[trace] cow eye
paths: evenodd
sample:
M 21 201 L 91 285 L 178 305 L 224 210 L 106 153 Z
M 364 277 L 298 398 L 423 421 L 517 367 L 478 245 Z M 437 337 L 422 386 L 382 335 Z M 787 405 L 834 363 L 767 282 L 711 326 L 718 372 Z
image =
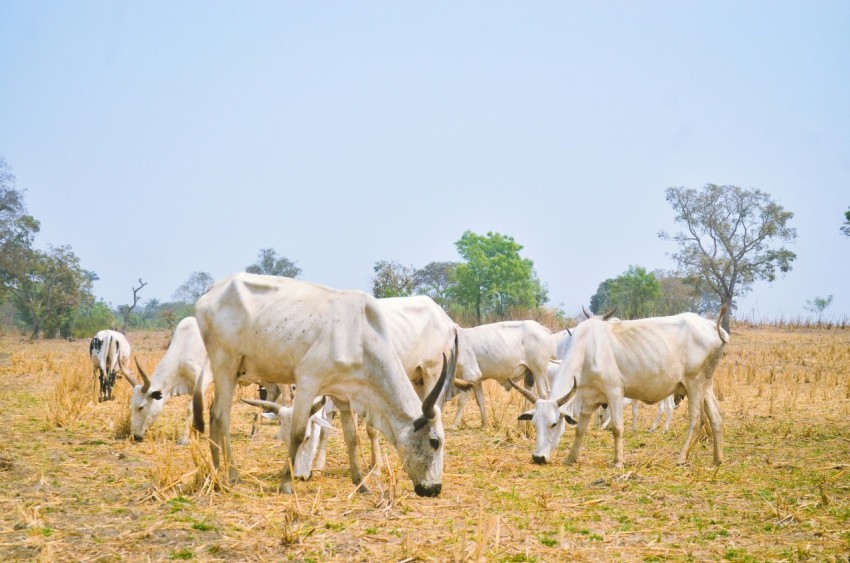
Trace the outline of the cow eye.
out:
M 437 438 L 432 438 L 429 440 L 433 449 L 437 450 L 440 446 L 440 440 Z
M 557 425 L 557 422 L 550 424 L 549 428 L 551 429 L 555 429 Z

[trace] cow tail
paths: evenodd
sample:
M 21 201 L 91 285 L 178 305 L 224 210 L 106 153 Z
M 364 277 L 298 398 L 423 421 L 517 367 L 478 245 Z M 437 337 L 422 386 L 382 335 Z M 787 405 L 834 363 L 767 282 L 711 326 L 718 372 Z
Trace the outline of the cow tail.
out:
M 724 316 L 729 308 L 728 303 L 724 303 L 721 308 L 716 322 L 716 329 L 719 337 L 724 344 L 728 343 L 727 339 L 723 335 L 724 331 L 721 327 L 721 322 Z
M 193 426 L 194 430 L 199 433 L 203 434 L 205 430 L 205 424 L 203 412 L 203 406 L 204 385 L 202 384 L 203 378 L 203 371 L 200 376 L 196 381 L 194 387 L 192 400 Z

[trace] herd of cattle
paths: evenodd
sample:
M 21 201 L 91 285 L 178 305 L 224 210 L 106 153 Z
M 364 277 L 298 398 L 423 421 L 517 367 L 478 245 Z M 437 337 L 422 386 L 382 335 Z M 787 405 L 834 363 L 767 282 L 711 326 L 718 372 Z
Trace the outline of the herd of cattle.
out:
M 418 496 L 437 496 L 441 491 L 445 438 L 440 407 L 448 398 L 461 394 L 452 430 L 460 424 L 470 390 L 477 400 L 483 426 L 488 425 L 481 381 L 491 378 L 523 395 L 534 407 L 518 417 L 532 422 L 537 436 L 532 458 L 535 463 L 548 463 L 568 423 L 576 425 L 575 440 L 565 463 L 576 462 L 584 435 L 594 413 L 604 407 L 615 442 L 614 466 L 623 467 L 623 406 L 631 401 L 660 405 L 656 427 L 663 413 L 668 417 L 681 396 L 688 397 L 688 431 L 677 462 L 685 464 L 698 427 L 706 418 L 712 431 L 714 464 L 722 463 L 722 420 L 711 380 L 729 337 L 717 321 L 713 322 L 692 313 L 628 321 L 590 316 L 571 331 L 554 332 L 533 321 L 508 321 L 462 329 L 428 296 L 377 299 L 359 290 L 344 291 L 293 279 L 239 273 L 218 282 L 196 303 L 196 316 L 180 321 L 167 351 L 150 377 L 136 361 L 141 383 L 128 371 L 130 345 L 120 332 L 102 330 L 91 340 L 90 354 L 100 385 L 100 400 L 109 400 L 119 372 L 134 386 L 130 404 L 132 436 L 139 441 L 158 417 L 168 397 L 193 393 L 180 443 L 187 443 L 191 425 L 204 432 L 203 395 L 210 383 L 216 384 L 210 411 L 210 443 L 215 467 L 227 466 L 231 480 L 238 477 L 230 443 L 230 417 L 236 386 L 254 384 L 285 390 L 276 401 L 242 399 L 280 418 L 279 439 L 289 443 L 289 463 L 285 464 L 279 490 L 292 493 L 291 478 L 308 479 L 312 470 L 323 469 L 331 414 L 339 412 L 353 483 L 366 490 L 357 435 L 357 415 L 366 423 L 372 445 L 372 464 L 379 464 L 377 429 L 396 449 Z M 292 389 L 296 390 L 290 404 L 284 404 Z

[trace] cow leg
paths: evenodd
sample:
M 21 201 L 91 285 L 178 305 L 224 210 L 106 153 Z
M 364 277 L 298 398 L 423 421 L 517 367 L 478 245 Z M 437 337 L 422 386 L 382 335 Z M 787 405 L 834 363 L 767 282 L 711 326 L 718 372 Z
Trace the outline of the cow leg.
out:
M 228 469 L 228 476 L 231 481 L 238 481 L 238 473 L 233 459 L 230 441 L 230 432 L 231 412 L 234 393 L 235 382 L 227 378 L 222 378 L 217 384 L 214 398 L 210 408 L 210 432 L 211 452 L 214 466 L 217 470 L 221 468 L 222 456 L 225 465 Z
M 376 474 L 380 474 L 381 463 L 380 446 L 378 433 L 376 429 L 370 425 L 366 425 L 367 435 L 370 441 L 371 451 L 371 468 Z
M 468 399 L 469 395 L 469 391 L 462 391 L 459 393 L 457 411 L 453 422 L 451 426 L 451 430 L 455 430 L 461 426 L 465 404 Z
M 719 466 L 723 460 L 722 446 L 723 442 L 722 433 L 722 417 L 717 400 L 712 388 L 710 387 L 707 391 L 704 403 L 706 412 L 708 416 L 711 427 L 713 439 L 713 445 L 714 465 Z
M 488 419 L 487 415 L 486 406 L 482 382 L 479 380 L 475 385 L 473 389 L 474 395 L 480 411 L 481 420 L 481 424 L 482 428 L 488 428 Z
M 656 416 L 649 430 L 650 433 L 654 432 L 658 427 L 660 421 L 662 417 L 665 413 L 665 403 L 666 402 L 662 401 L 658 403 Z
M 613 465 L 618 468 L 622 468 L 624 464 L 623 437 L 624 429 L 623 402 L 622 397 L 609 398 L 609 408 L 611 416 L 611 427 L 614 440 L 615 451 Z M 632 406 L 633 414 L 636 414 L 637 401 L 633 401 Z M 633 416 L 633 422 L 637 417 Z
M 631 408 L 632 412 L 632 430 L 635 434 L 638 429 L 638 419 L 639 405 L 639 401 L 633 400 Z
M 581 446 L 581 443 L 590 421 L 592 417 L 592 413 L 586 413 L 583 409 L 579 416 L 579 419 L 577 423 L 575 437 L 571 450 L 568 457 L 564 462 L 566 464 L 572 464 L 577 460 Z
M 357 491 L 361 493 L 368 493 L 369 491 L 363 482 L 363 473 L 357 433 L 356 422 L 352 413 L 347 405 L 344 407 L 338 404 L 340 411 L 340 418 L 345 442 L 347 447 L 352 481 L 357 487 Z
M 696 438 L 696 431 L 702 417 L 702 407 L 704 400 L 704 390 L 699 388 L 698 384 L 687 390 L 689 422 L 687 434 L 685 442 L 677 460 L 677 465 L 684 465 L 687 461 L 690 450 L 693 442 Z
M 193 417 L 193 412 L 192 401 L 190 400 L 188 404 L 187 411 L 187 417 L 182 434 L 181 435 L 177 442 L 179 445 L 184 446 L 189 444 L 189 438 Z

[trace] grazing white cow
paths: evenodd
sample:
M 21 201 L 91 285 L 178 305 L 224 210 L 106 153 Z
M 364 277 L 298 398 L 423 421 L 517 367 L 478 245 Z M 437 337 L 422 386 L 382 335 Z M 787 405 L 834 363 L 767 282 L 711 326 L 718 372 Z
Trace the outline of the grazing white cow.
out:
M 207 354 L 195 317 L 186 317 L 177 324 L 167 351 L 149 379 L 137 360 L 137 368 L 143 381 L 143 385 L 135 385 L 130 403 L 131 417 L 131 433 L 136 441 L 141 441 L 145 433 L 154 423 L 160 414 L 165 403 L 170 397 L 193 393 L 196 385 L 200 380 L 201 393 L 205 392 L 212 380 Z M 189 429 L 192 419 L 192 406 L 191 401 L 188 406 L 188 417 L 178 443 L 184 445 L 188 443 Z
M 330 395 L 339 409 L 352 472 L 352 481 L 363 490 L 360 457 L 352 411 L 362 416 L 367 424 L 377 428 L 399 452 L 406 472 L 413 481 L 416 495 L 437 496 L 441 490 L 445 438 L 437 402 L 444 389 L 445 381 L 454 375 L 456 356 L 444 364 L 440 379 L 423 402 L 419 399 L 392 345 L 386 320 L 375 298 L 361 291 L 342 291 L 294 279 L 239 273 L 218 282 L 196 303 L 196 316 L 209 356 L 216 389 L 210 412 L 211 451 L 214 465 L 220 468 L 222 453 L 233 480 L 239 476 L 234 466 L 229 434 L 232 403 L 237 380 L 296 384 L 289 449 L 290 460 L 294 466 L 298 446 L 303 440 L 313 400 L 320 395 Z M 284 493 L 292 493 L 290 469 L 283 470 L 280 488 Z M 203 418 L 196 407 L 195 428 L 203 429 Z M 197 391 L 194 396 L 197 406 L 201 403 Z
M 534 409 L 519 416 L 520 420 L 532 420 L 537 433 L 536 445 L 532 458 L 537 463 L 547 463 L 560 437 L 558 429 L 565 417 L 578 418 L 575 441 L 565 463 L 575 463 L 579 453 L 582 439 L 592 415 L 600 405 L 607 403 L 610 407 L 615 445 L 614 466 L 623 467 L 623 397 L 654 403 L 674 393 L 688 395 L 689 423 L 687 437 L 677 462 L 685 463 L 702 414 L 707 414 L 713 435 L 715 465 L 722 463 L 722 419 L 712 387 L 712 377 L 729 336 L 720 326 L 725 307 L 715 323 L 692 313 L 629 321 L 606 322 L 597 318 L 588 319 L 573 330 L 570 347 L 558 371 L 547 399 L 540 399 L 532 393 L 514 384 L 516 389 L 534 403 Z
M 329 430 L 333 428 L 329 420 L 330 410 L 326 410 L 326 401 L 324 397 L 322 399 L 314 401 L 305 433 L 304 440 L 299 444 L 293 469 L 293 476 L 297 479 L 308 480 L 313 468 L 319 470 L 323 469 L 325 456 L 321 455 L 321 466 L 313 464 L 317 454 L 326 450 L 328 432 L 323 433 L 322 429 Z M 271 401 L 246 399 L 241 400 L 250 405 L 266 409 L 276 414 L 280 420 L 280 428 L 275 438 L 289 444 L 291 435 L 293 408 L 289 406 L 283 406 Z M 334 408 L 331 402 L 330 409 Z
M 550 330 L 534 321 L 505 321 L 458 330 L 459 357 L 455 385 L 461 389 L 472 387 L 481 414 L 482 428 L 487 426 L 486 406 L 481 381 L 485 379 L 494 379 L 510 391 L 510 381 L 530 375 L 539 394 L 547 393 L 549 387 L 546 377 L 548 364 L 554 353 L 555 345 Z M 468 392 L 461 392 L 457 412 L 451 429 L 457 428 L 461 423 Z
M 554 352 L 553 359 L 558 360 L 562 359 L 566 352 L 569 346 L 569 341 L 572 334 L 571 329 L 566 329 L 564 330 L 552 333 L 552 337 L 554 346 Z
M 95 376 L 99 376 L 100 401 L 112 400 L 112 390 L 119 370 L 132 385 L 136 385 L 136 380 L 127 370 L 131 349 L 130 344 L 122 333 L 111 330 L 100 330 L 91 340 L 89 350 Z

